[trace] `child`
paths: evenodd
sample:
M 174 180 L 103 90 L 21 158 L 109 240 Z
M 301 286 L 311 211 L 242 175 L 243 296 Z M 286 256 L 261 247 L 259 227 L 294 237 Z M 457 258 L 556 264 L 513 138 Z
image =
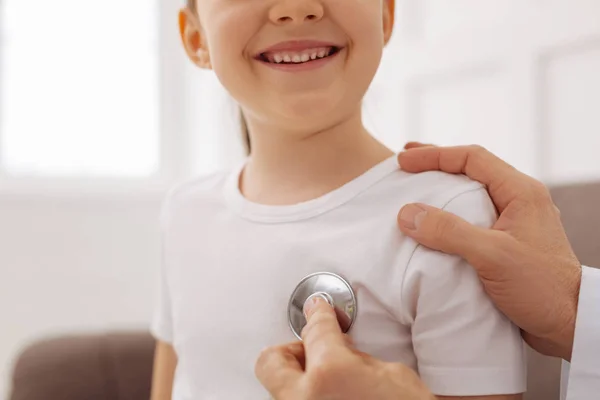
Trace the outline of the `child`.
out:
M 161 302 L 152 330 L 158 339 L 152 399 L 265 399 L 269 396 L 253 376 L 254 364 L 262 348 L 294 340 L 287 321 L 287 300 L 298 282 L 309 273 L 325 271 L 340 274 L 350 282 L 357 294 L 358 314 L 350 333 L 357 348 L 384 360 L 401 362 L 417 370 L 432 392 L 445 398 L 520 399 L 525 389 L 524 351 L 519 331 L 492 305 L 474 271 L 462 259 L 423 248 L 400 233 L 395 223 L 398 210 L 407 202 L 424 202 L 450 211 L 475 224 L 489 228 L 497 215 L 484 187 L 464 177 L 438 173 L 410 174 L 399 171 L 394 153 L 370 136 L 361 123 L 361 101 L 379 65 L 383 47 L 392 33 L 394 0 L 199 0 L 190 3 L 180 14 L 181 33 L 187 54 L 198 67 L 213 69 L 224 86 L 239 103 L 248 125 L 252 155 L 235 170 L 197 179 L 175 188 L 168 197 L 163 210 L 164 259 Z

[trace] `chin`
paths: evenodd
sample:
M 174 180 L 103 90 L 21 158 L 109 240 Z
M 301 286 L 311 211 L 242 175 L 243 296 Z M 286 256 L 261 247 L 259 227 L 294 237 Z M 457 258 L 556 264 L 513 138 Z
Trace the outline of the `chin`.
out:
M 297 94 L 289 96 L 274 104 L 279 104 L 280 113 L 285 119 L 296 120 L 310 118 L 316 121 L 323 119 L 330 119 L 332 114 L 336 114 L 344 107 L 345 99 L 340 95 L 335 96 L 319 94 Z

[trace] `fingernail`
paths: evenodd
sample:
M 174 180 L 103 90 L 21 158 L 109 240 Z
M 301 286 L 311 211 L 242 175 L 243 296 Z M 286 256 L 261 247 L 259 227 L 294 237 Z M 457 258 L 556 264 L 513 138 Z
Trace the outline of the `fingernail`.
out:
M 417 204 L 408 204 L 402 208 L 400 213 L 399 220 L 400 224 L 407 229 L 412 230 L 417 230 L 419 227 L 424 217 L 426 216 L 427 212 L 425 208 Z

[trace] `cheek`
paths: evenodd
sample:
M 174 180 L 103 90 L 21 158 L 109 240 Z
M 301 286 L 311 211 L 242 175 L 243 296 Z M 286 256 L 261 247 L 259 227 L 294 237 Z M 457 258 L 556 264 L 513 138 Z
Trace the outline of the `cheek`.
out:
M 227 29 L 222 31 L 222 34 L 218 34 L 214 35 L 211 41 L 211 61 L 213 70 L 221 84 L 234 99 L 243 105 L 255 97 L 256 89 L 256 76 L 252 66 L 251 55 L 247 53 L 246 40 L 253 35 L 244 31 L 249 27 L 244 27 L 240 29 L 231 30 Z
M 363 38 L 378 36 L 383 37 L 383 11 L 382 0 L 329 0 L 330 16 L 339 26 L 343 28 L 353 41 L 357 41 Z
M 383 20 L 381 8 L 379 0 L 350 0 L 355 7 L 346 7 L 345 20 L 340 22 L 349 37 L 350 43 L 351 58 L 354 65 L 360 68 L 365 77 L 374 75 L 380 63 L 383 51 L 384 43 Z
M 348 38 L 350 47 L 354 57 L 370 59 L 364 60 L 366 64 L 379 63 L 384 45 L 383 18 L 382 6 L 381 0 L 332 0 L 332 4 L 336 5 L 333 15 L 337 24 L 344 31 Z
M 351 70 L 350 73 L 356 74 L 356 81 L 370 80 L 374 75 L 380 63 L 383 51 L 384 43 L 383 23 L 379 0 L 371 1 L 350 0 L 354 6 L 346 8 L 346 12 L 339 14 L 345 19 L 338 22 L 342 26 L 348 37 L 349 43 L 350 57 L 348 66 Z
M 228 89 L 232 89 L 229 82 L 237 80 L 238 75 L 244 75 L 248 73 L 248 64 L 249 60 L 252 55 L 247 53 L 248 43 L 248 38 L 252 38 L 256 33 L 258 27 L 251 24 L 247 12 L 234 11 L 220 17 L 215 17 L 212 21 L 208 22 L 207 29 L 208 34 L 207 38 L 211 59 L 211 63 L 216 74 Z
M 247 38 L 252 37 L 251 24 L 252 19 L 249 15 L 248 8 L 245 2 L 225 3 L 220 6 L 221 0 L 207 3 L 209 4 L 202 10 L 203 14 L 202 23 L 211 57 L 211 61 L 213 65 L 228 62 L 236 55 L 242 57 Z

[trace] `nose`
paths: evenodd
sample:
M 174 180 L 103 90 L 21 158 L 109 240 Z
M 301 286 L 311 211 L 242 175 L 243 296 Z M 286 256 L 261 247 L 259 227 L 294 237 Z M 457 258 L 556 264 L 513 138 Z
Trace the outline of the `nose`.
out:
M 315 22 L 320 20 L 323 18 L 324 10 L 320 0 L 282 0 L 271 9 L 269 15 L 270 20 L 275 24 L 279 25 L 296 24 L 301 24 L 308 21 Z

